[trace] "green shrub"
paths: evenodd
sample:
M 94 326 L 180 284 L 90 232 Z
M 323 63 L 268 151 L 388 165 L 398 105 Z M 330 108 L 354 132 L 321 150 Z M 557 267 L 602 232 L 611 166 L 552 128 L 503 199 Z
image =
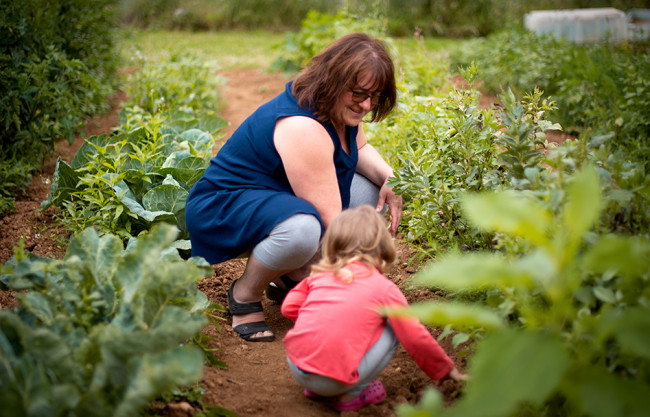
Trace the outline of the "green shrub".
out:
M 0 159 L 32 167 L 21 172 L 26 176 L 17 183 L 24 184 L 34 171 L 42 165 L 44 157 L 54 149 L 54 140 L 66 137 L 70 142 L 86 117 L 108 109 L 106 98 L 112 93 L 116 81 L 117 55 L 114 51 L 114 38 L 111 7 L 113 2 L 109 0 L 90 2 L 79 0 L 58 0 L 50 2 L 46 5 L 36 0 L 19 1 L 10 0 L 3 3 L 0 19 L 0 35 L 2 42 L 0 49 L 0 109 L 0 135 L 2 142 L 0 149 Z M 5 185 L 2 180 L 1 194 L 10 201 L 17 189 Z
M 482 233 L 468 223 L 459 210 L 459 194 L 469 191 L 493 190 L 512 186 L 525 187 L 524 171 L 540 163 L 544 143 L 543 132 L 553 125 L 544 119 L 544 113 L 552 107 L 540 102 L 540 94 L 529 96 L 524 104 L 517 102 L 512 93 L 504 103 L 504 108 L 499 112 L 492 108 L 481 108 L 478 104 L 479 92 L 472 87 L 479 69 L 474 65 L 464 70 L 470 89 L 453 88 L 446 99 L 441 96 L 412 96 L 408 90 L 408 84 L 417 92 L 418 77 L 403 76 L 409 83 L 401 84 L 400 107 L 386 121 L 368 128 L 369 140 L 382 151 L 396 168 L 394 177 L 388 183 L 403 197 L 404 209 L 403 222 L 407 240 L 421 249 L 426 256 L 431 256 L 432 252 L 458 246 L 466 250 L 491 247 L 493 236 Z M 404 74 L 410 74 L 410 67 L 403 66 Z
M 4 158 L 0 159 L 0 214 L 15 210 L 15 197 L 21 190 L 25 190 L 30 186 L 32 176 L 36 169 L 34 165 L 26 162 L 24 158 L 18 157 L 13 152 L 13 155 L 0 151 L 0 155 L 4 155 Z
M 455 62 L 465 65 L 473 61 L 480 62 L 485 87 L 492 93 L 509 88 L 519 94 L 538 88 L 548 96 L 552 96 L 558 108 L 549 116 L 558 121 L 570 133 L 605 134 L 612 131 L 616 138 L 609 143 L 613 152 L 621 148 L 630 159 L 643 163 L 647 170 L 650 151 L 648 140 L 650 133 L 650 119 L 647 115 L 650 93 L 650 59 L 646 50 L 638 45 L 625 43 L 618 45 L 605 43 L 586 45 L 579 45 L 547 36 L 539 36 L 523 31 L 504 31 L 489 36 L 485 39 L 471 41 L 452 55 Z

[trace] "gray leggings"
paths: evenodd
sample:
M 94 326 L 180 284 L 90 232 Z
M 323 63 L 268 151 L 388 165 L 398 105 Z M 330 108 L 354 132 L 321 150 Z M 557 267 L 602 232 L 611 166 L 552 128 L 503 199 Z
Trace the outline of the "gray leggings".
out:
M 316 217 L 310 214 L 299 213 L 291 216 L 275 226 L 266 238 L 256 245 L 252 252 L 260 263 L 271 270 L 295 270 L 306 264 L 318 250 L 321 231 L 320 223 Z M 350 207 L 356 207 L 365 204 L 375 207 L 378 201 L 380 188 L 360 174 L 355 174 L 351 186 L 351 192 Z
M 362 359 L 358 367 L 359 379 L 354 385 L 347 385 L 341 382 L 328 377 L 312 373 L 306 372 L 297 367 L 288 357 L 287 360 L 291 372 L 296 380 L 300 385 L 316 394 L 329 397 L 341 395 L 346 393 L 357 397 L 376 377 L 388 364 L 392 358 L 400 343 L 388 321 L 379 339 L 369 350 Z M 349 341 L 342 341 L 342 343 L 349 342 L 353 344 L 354 340 Z

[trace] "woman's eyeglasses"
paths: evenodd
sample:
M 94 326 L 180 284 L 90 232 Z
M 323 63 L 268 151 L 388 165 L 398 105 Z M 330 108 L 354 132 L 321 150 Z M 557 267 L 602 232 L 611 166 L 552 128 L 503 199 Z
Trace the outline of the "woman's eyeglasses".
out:
M 352 94 L 352 98 L 354 102 L 359 103 L 363 102 L 370 97 L 372 105 L 377 105 L 383 97 L 380 93 L 369 94 L 363 91 L 355 90 L 348 86 Z

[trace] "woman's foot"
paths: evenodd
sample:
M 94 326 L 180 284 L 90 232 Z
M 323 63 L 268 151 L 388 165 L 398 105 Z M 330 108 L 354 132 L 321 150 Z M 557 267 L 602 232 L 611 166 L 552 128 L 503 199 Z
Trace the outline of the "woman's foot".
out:
M 283 275 L 275 281 L 270 283 L 265 292 L 267 298 L 281 305 L 288 292 L 298 284 L 298 281 L 294 281 L 286 275 Z
M 237 301 L 238 297 L 234 296 L 236 280 L 231 286 L 228 292 L 228 303 L 230 312 L 232 315 L 232 326 L 234 331 L 243 339 L 250 342 L 271 341 L 275 339 L 275 336 L 264 320 L 263 308 L 260 302 L 243 302 Z

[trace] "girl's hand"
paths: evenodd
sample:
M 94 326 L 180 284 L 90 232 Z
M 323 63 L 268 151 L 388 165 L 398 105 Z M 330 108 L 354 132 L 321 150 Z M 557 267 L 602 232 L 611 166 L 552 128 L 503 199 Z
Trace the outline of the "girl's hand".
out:
M 456 381 L 464 381 L 469 380 L 469 376 L 460 372 L 455 366 L 448 374 L 447 377 Z

